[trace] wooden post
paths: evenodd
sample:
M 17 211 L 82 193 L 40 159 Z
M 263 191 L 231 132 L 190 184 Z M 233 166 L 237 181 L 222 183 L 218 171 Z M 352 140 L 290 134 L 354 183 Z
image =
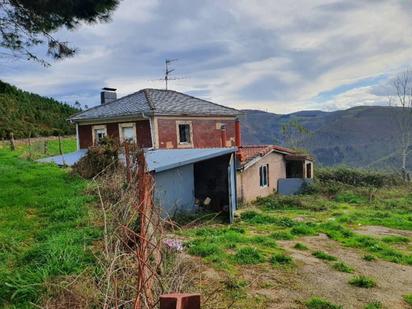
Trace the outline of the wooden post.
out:
M 32 153 L 31 140 L 31 133 L 30 131 L 28 138 L 28 143 L 29 159 L 33 158 L 32 157 Z
M 11 131 L 10 136 L 10 147 L 11 151 L 15 151 L 16 150 L 14 138 L 14 135 Z
M 62 155 L 63 155 L 62 146 L 61 142 L 61 138 L 59 134 L 58 136 L 58 140 L 59 150 L 59 154 Z

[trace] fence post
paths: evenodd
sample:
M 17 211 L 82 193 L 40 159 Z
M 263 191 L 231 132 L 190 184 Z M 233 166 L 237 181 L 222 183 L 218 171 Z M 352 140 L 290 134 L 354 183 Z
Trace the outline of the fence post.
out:
M 177 293 L 174 293 L 170 294 L 160 295 L 160 309 L 200 309 L 200 294 L 189 294 Z
M 48 141 L 49 140 L 45 139 L 44 144 L 44 154 L 47 154 L 48 152 Z
M 14 138 L 14 135 L 11 131 L 10 136 L 10 147 L 11 151 L 15 151 L 16 150 Z

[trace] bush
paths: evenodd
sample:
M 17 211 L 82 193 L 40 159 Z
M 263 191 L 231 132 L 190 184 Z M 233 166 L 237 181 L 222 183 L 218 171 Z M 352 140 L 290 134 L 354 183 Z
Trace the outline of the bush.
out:
M 118 160 L 119 146 L 113 139 L 106 138 L 101 141 L 100 145 L 91 147 L 88 150 L 86 155 L 73 165 L 73 173 L 77 174 L 84 178 L 89 179 L 93 178 L 104 170 L 111 171 L 115 170 L 118 166 Z
M 384 186 L 399 185 L 403 183 L 402 179 L 399 175 L 376 172 L 367 171 L 362 169 L 351 168 L 345 167 L 337 167 L 335 168 L 321 168 L 317 169 L 316 174 L 316 179 L 323 183 L 326 182 L 336 182 L 349 185 L 358 187 L 361 186 L 370 186 L 379 188 Z
M 376 286 L 376 284 L 375 280 L 371 278 L 366 276 L 361 275 L 353 278 L 349 281 L 350 284 L 361 288 L 371 288 Z

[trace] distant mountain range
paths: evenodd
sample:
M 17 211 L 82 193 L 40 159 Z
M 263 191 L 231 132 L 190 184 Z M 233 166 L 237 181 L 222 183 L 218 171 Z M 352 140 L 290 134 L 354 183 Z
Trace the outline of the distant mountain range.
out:
M 309 150 L 319 163 L 324 166 L 341 165 L 378 169 L 391 169 L 399 167 L 399 158 L 397 153 L 398 135 L 397 113 L 402 112 L 397 108 L 392 107 L 363 106 L 332 112 L 316 111 L 303 111 L 284 115 L 255 110 L 245 110 L 242 119 L 242 139 L 244 144 L 282 144 L 281 125 L 295 119 L 312 133 L 302 140 L 302 147 Z M 412 158 L 409 158 L 408 167 L 412 170 Z

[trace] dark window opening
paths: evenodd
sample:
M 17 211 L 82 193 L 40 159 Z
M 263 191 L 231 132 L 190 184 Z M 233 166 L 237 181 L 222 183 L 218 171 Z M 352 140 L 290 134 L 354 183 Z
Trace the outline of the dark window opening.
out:
M 179 143 L 184 143 L 189 144 L 191 143 L 190 132 L 190 125 L 188 124 L 179 124 Z
M 306 166 L 306 177 L 308 178 L 312 178 L 312 165 L 311 163 L 307 163 Z
M 259 170 L 260 182 L 260 187 L 265 187 L 269 185 L 269 166 L 267 163 L 266 165 L 260 166 Z
M 286 164 L 286 178 L 303 178 L 304 176 L 304 163 L 301 161 L 287 161 Z

